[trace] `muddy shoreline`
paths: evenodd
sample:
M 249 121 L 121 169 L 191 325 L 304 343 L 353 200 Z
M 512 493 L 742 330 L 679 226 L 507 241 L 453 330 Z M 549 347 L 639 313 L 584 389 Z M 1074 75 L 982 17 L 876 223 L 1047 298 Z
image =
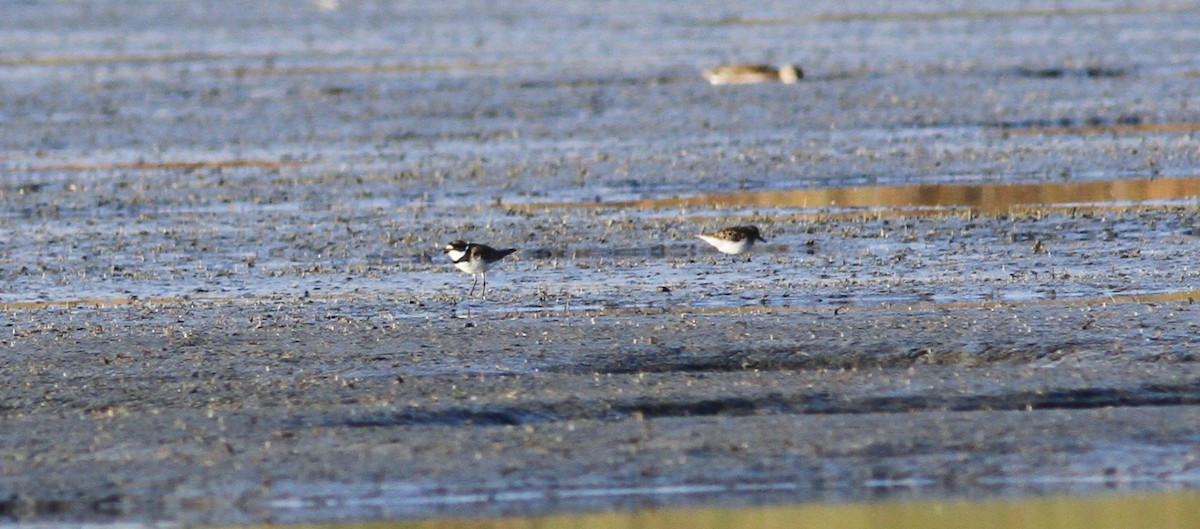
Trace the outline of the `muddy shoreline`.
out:
M 1043 306 L 792 313 L 528 316 L 430 318 L 422 322 L 334 316 L 340 302 L 323 301 L 287 306 L 298 321 L 268 326 L 253 322 L 261 303 L 192 303 L 158 309 L 199 323 L 213 317 L 227 322 L 221 330 L 186 323 L 170 334 L 97 331 L 112 323 L 112 309 L 67 308 L 79 328 L 37 332 L 8 346 L 6 412 L 10 498 L 4 509 L 19 519 L 171 519 L 191 525 L 458 515 L 519 514 L 659 504 L 823 501 L 871 498 L 1157 489 L 1196 486 L 1193 408 L 1200 399 L 1191 338 L 1170 338 L 1170 332 L 1194 333 L 1198 308 L 1186 302 L 1124 303 L 1063 309 Z M 664 492 L 693 486 L 695 494 Z

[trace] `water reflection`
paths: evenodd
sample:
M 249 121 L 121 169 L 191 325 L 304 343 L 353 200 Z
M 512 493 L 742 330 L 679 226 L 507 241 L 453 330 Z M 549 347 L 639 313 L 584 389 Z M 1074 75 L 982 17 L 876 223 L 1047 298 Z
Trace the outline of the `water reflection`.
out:
M 977 213 L 990 214 L 1006 213 L 1016 208 L 1026 207 L 1134 203 L 1147 201 L 1189 199 L 1200 196 L 1200 178 L 1163 178 L 1151 179 L 1013 184 L 926 184 L 903 186 L 874 186 L 774 191 L 725 192 L 686 197 L 607 203 L 601 205 L 609 207 L 652 208 L 717 208 L 740 207 L 803 208 L 965 208 Z
M 1200 518 L 1200 492 L 1154 494 L 1002 499 L 981 501 L 929 501 L 802 505 L 785 507 L 692 509 L 688 510 L 648 510 L 636 512 L 482 520 L 440 520 L 352 525 L 358 527 L 409 529 L 535 529 L 585 528 L 596 529 L 636 528 L 653 529 L 705 529 L 753 527 L 763 529 L 808 527 L 828 529 L 897 528 L 939 529 L 944 528 L 1005 529 L 1018 527 L 1068 529 L 1175 529 L 1192 528 Z M 351 525 L 330 525 L 324 527 L 344 529 Z

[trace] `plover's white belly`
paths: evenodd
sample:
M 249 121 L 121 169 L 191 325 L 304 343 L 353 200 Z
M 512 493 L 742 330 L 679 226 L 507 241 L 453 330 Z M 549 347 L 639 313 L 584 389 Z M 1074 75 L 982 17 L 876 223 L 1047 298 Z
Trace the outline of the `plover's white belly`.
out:
M 447 255 L 453 263 L 456 268 L 466 273 L 475 274 L 484 272 L 487 267 L 486 263 L 482 260 L 478 260 L 474 262 L 462 258 L 466 255 L 466 251 L 455 250 L 451 249 L 446 252 Z
M 489 267 L 489 263 L 482 259 L 478 259 L 474 261 L 468 260 L 462 260 L 464 261 L 454 263 L 456 268 L 466 273 L 472 274 L 485 273 Z
M 738 241 L 733 241 L 706 235 L 697 236 L 715 247 L 719 252 L 736 255 L 748 251 L 752 246 L 754 241 L 749 238 L 745 238 Z

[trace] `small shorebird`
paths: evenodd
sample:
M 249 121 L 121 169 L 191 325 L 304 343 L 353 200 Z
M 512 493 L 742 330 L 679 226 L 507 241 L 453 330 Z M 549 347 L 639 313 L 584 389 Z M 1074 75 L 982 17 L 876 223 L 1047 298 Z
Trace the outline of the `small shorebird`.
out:
M 515 251 L 513 248 L 498 250 L 486 245 L 468 242 L 461 240 L 453 240 L 444 249 L 444 253 L 448 255 L 455 267 L 464 272 L 472 275 L 473 279 L 472 287 L 468 296 L 472 296 L 480 275 L 484 279 L 480 296 L 486 295 L 486 271 L 494 264 Z
M 787 84 L 793 84 L 803 77 L 803 71 L 795 65 L 784 65 L 777 68 L 773 66 L 764 64 L 732 64 L 718 66 L 712 69 L 703 71 L 702 76 L 714 85 L 737 84 L 743 84 L 778 81 Z
M 728 228 L 709 234 L 702 234 L 697 237 L 713 246 L 719 251 L 727 254 L 736 255 L 748 252 L 753 246 L 756 241 L 768 242 L 761 235 L 756 226 L 738 226 Z M 747 255 L 747 262 L 751 257 Z

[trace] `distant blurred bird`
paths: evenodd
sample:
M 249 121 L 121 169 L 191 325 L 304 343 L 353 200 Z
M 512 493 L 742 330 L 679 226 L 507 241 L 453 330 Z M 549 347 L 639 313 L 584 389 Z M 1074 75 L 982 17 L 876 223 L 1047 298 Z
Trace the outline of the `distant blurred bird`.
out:
M 481 291 L 481 297 L 486 295 L 486 272 L 493 264 L 518 250 L 513 248 L 498 250 L 483 244 L 471 243 L 461 240 L 454 240 L 445 247 L 443 252 L 448 255 L 455 267 L 464 272 L 472 275 L 473 279 L 472 287 L 468 296 L 472 296 L 480 275 L 484 279 Z
M 727 254 L 736 255 L 748 252 L 754 245 L 756 241 L 768 242 L 761 235 L 757 226 L 738 226 L 728 228 L 709 234 L 702 234 L 697 237 L 713 246 L 719 251 Z M 750 260 L 749 254 L 746 261 Z
M 732 64 L 730 65 L 722 65 L 702 72 L 703 77 L 714 85 L 759 83 L 764 82 L 781 82 L 785 84 L 792 84 L 803 78 L 803 71 L 795 65 L 784 65 L 777 68 L 773 66 L 764 64 Z

